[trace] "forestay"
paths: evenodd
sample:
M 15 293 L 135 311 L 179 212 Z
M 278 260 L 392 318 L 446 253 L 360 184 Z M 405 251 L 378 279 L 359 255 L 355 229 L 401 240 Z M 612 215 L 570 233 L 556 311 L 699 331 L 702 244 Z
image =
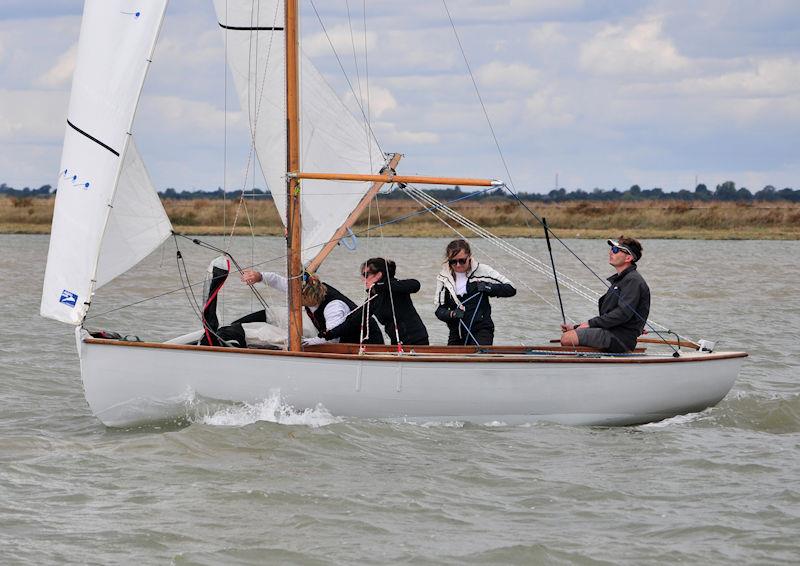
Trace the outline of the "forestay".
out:
M 281 218 L 286 223 L 286 115 L 284 1 L 215 0 L 217 16 L 226 40 L 227 57 L 242 107 L 247 116 L 257 157 Z M 300 73 L 301 111 L 300 121 L 301 167 L 303 171 L 322 172 L 376 173 L 384 164 L 384 156 L 362 122 L 354 117 L 308 58 L 302 56 Z M 303 262 L 307 264 L 345 221 L 370 187 L 370 183 L 354 183 L 305 180 L 301 183 Z
M 137 263 L 160 244 L 169 235 L 171 227 L 133 143 L 130 134 L 137 104 L 167 4 L 167 0 L 152 0 L 142 5 L 125 0 L 86 0 L 69 109 L 41 306 L 41 315 L 77 325 L 84 319 L 93 291 Z

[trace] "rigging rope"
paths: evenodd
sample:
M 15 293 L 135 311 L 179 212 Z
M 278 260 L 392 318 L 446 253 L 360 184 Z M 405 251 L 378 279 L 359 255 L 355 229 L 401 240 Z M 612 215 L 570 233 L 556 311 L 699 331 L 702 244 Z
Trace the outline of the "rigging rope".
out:
M 367 109 L 367 128 L 370 132 L 372 130 L 371 123 L 371 98 L 369 82 L 369 67 L 368 48 L 367 29 L 366 6 L 366 0 L 364 0 L 362 5 L 363 11 L 363 26 L 365 71 L 366 91 L 367 99 L 366 103 Z M 372 153 L 370 152 L 370 171 L 374 169 L 372 161 Z M 369 134 L 367 131 L 367 144 L 369 147 Z
M 386 258 L 383 229 L 381 226 L 380 233 L 381 256 L 384 262 L 384 268 L 387 279 L 385 282 L 387 286 L 390 299 L 390 303 L 395 333 L 395 337 L 398 348 L 398 353 L 402 352 L 402 344 L 400 340 L 395 307 L 393 297 L 393 292 L 391 282 L 391 276 L 389 272 L 388 259 Z M 380 206 L 379 203 L 378 197 L 377 193 L 374 200 L 375 201 L 379 227 L 381 224 Z
M 459 36 L 449 10 L 446 0 L 442 0 L 443 5 L 455 37 L 458 46 L 470 77 L 477 96 L 487 122 L 489 128 L 497 149 L 507 176 L 509 182 L 514 188 L 514 183 L 504 155 L 490 118 L 479 89 Z
M 408 194 L 413 194 L 430 205 L 435 205 L 437 209 L 463 226 L 469 229 L 479 236 L 540 273 L 551 278 L 553 277 L 551 271 L 545 263 L 511 244 L 475 223 L 423 191 L 414 187 L 407 187 L 404 191 Z M 588 300 L 595 301 L 599 295 L 583 284 L 559 272 L 558 275 L 562 277 L 568 281 L 567 287 Z
M 439 207 L 430 207 L 425 209 L 456 234 L 463 239 L 470 239 L 462 233 L 456 228 L 440 217 L 434 209 Z M 547 304 L 555 308 L 556 307 L 523 280 L 519 281 L 523 286 L 540 299 Z M 480 246 L 476 244 L 476 248 L 496 264 L 507 271 L 504 265 L 497 261 L 495 257 Z M 409 193 L 412 199 L 413 199 L 421 205 L 425 207 L 425 203 L 420 201 L 417 196 Z
M 350 9 L 349 4 L 349 0 L 345 0 L 347 11 L 347 15 L 355 69 L 359 94 L 359 99 L 363 105 L 364 95 L 362 88 L 354 35 Z M 368 73 L 366 77 L 367 101 L 367 109 L 365 119 L 365 133 L 367 146 L 369 148 L 371 124 L 371 119 L 369 105 L 369 92 Z M 366 52 L 367 48 L 366 25 L 366 4 L 364 4 L 364 38 L 365 60 L 365 66 L 367 57 Z M 371 172 L 373 168 L 372 151 L 369 152 L 370 168 Z
M 426 202 L 431 205 L 431 213 L 438 217 L 432 210 L 435 209 L 469 229 L 482 238 L 549 278 L 561 277 L 567 282 L 563 285 L 577 294 L 594 303 L 600 295 L 582 284 L 560 272 L 553 272 L 541 261 L 476 224 L 426 193 L 413 186 L 402 189 L 419 203 Z M 666 341 L 655 327 L 659 327 L 663 332 L 675 333 L 666 327 L 650 319 L 644 321 L 665 343 Z M 547 300 L 525 283 L 521 281 L 524 286 L 549 305 L 556 309 L 555 305 Z M 463 238 L 463 234 L 444 221 L 442 222 Z M 642 317 L 632 309 L 636 316 Z M 607 288 L 607 282 L 601 279 Z
M 505 187 L 516 196 L 516 189 L 509 168 L 493 126 L 473 73 L 448 7 L 446 0 L 442 0 L 443 5 L 470 77 L 491 133 L 511 187 Z M 651 326 L 652 329 L 665 343 L 666 341 L 655 327 L 645 319 L 645 325 Z M 533 216 L 542 224 L 542 220 L 536 215 L 526 206 Z M 604 285 L 608 288 L 608 283 L 604 280 L 600 278 Z M 565 243 L 556 237 L 562 245 Z M 595 272 L 589 268 L 591 272 L 597 276 Z M 517 196 L 520 203 L 524 205 Z M 641 319 L 641 315 L 636 314 Z M 580 261 L 586 265 L 581 259 Z M 555 272 L 553 276 L 555 279 Z
M 365 110 L 361 102 L 355 92 L 355 90 L 349 77 L 345 70 L 340 57 L 334 46 L 315 4 L 314 0 L 310 0 L 310 3 L 321 26 L 324 34 L 328 42 L 353 96 L 359 109 L 367 124 L 369 124 L 369 119 Z M 369 129 L 370 135 L 375 142 L 382 154 L 385 153 L 376 135 L 370 125 Z
M 231 242 L 236 228 L 241 210 L 245 203 L 245 192 L 252 167 L 253 193 L 255 189 L 256 177 L 256 167 L 253 162 L 256 151 L 257 130 L 266 86 L 267 72 L 270 62 L 274 36 L 274 32 L 270 32 L 266 56 L 264 63 L 264 73 L 259 84 L 257 80 L 259 69 L 259 30 L 251 29 L 249 33 L 248 54 L 248 77 L 247 102 L 248 124 L 250 128 L 250 142 L 247 161 L 244 169 L 241 192 L 233 223 L 226 244 L 226 249 L 230 249 Z M 255 50 L 255 73 L 256 83 L 255 88 L 257 96 L 255 102 L 251 101 L 251 94 L 253 90 L 248 82 L 253 75 L 253 54 Z M 259 5 L 256 12 L 251 7 L 250 20 L 251 28 L 255 28 L 260 20 L 260 2 L 255 2 Z M 280 3 L 276 3 L 273 15 L 272 28 L 276 27 Z M 248 221 L 251 232 L 251 238 L 255 240 L 254 225 L 247 214 Z

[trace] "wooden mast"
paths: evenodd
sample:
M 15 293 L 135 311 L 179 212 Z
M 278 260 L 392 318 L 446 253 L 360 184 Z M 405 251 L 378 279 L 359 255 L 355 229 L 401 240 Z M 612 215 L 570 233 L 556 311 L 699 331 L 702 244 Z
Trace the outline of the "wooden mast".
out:
M 298 0 L 285 0 L 285 27 L 286 57 L 285 74 L 286 78 L 287 162 L 286 167 L 287 175 L 286 192 L 288 305 L 288 351 L 300 351 L 302 347 L 302 294 L 301 225 L 300 181 L 294 174 L 300 171 L 299 154 L 299 76 L 298 53 L 299 48 L 298 35 Z

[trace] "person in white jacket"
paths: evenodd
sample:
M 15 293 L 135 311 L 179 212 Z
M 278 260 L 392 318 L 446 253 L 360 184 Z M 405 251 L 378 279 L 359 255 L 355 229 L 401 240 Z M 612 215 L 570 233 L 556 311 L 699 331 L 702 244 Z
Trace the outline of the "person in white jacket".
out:
M 507 278 L 489 266 L 477 262 L 472 256 L 469 243 L 461 238 L 450 242 L 447 247 L 445 263 L 437 278 L 437 285 L 434 300 L 436 317 L 446 323 L 449 329 L 448 345 L 492 345 L 494 336 L 494 325 L 491 315 L 490 297 L 513 297 L 517 290 Z

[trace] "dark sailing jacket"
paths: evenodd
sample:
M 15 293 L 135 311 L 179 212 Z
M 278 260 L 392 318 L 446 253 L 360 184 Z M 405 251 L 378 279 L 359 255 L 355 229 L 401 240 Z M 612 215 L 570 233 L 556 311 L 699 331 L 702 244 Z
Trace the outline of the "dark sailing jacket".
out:
M 403 345 L 429 345 L 428 333 L 420 317 L 413 304 L 411 294 L 418 292 L 420 288 L 420 282 L 414 279 L 401 280 L 391 279 L 391 295 L 389 285 L 382 281 L 375 284 L 370 291 L 370 300 L 366 309 L 373 324 L 376 319 L 384 328 L 392 344 L 396 344 L 398 334 Z M 340 325 L 326 333 L 326 337 L 334 338 L 359 331 L 364 306 L 357 308 L 357 317 L 354 312 Z M 395 319 L 397 323 L 397 333 L 395 331 Z
M 339 338 L 341 343 L 360 343 L 361 317 L 361 310 L 357 308 L 355 303 L 336 289 L 325 282 L 327 290 L 325 298 L 313 313 L 307 306 L 306 312 L 321 336 L 329 340 Z M 325 307 L 334 300 L 342 301 L 352 310 L 343 323 L 331 330 L 327 330 L 324 312 Z M 383 336 L 375 320 L 370 318 L 367 336 L 363 343 L 374 344 L 384 344 Z M 341 332 L 332 333 L 332 331 L 344 327 Z
M 593 318 L 588 321 L 589 326 L 607 329 L 620 341 L 626 351 L 630 351 L 635 348 L 637 339 L 641 334 L 650 311 L 650 290 L 643 278 L 638 272 L 637 265 L 633 264 L 622 272 L 608 278 L 610 285 L 609 290 L 598 300 L 599 316 Z
M 492 345 L 494 335 L 494 325 L 491 315 L 491 306 L 488 297 L 513 297 L 516 293 L 516 289 L 508 279 L 487 265 L 475 262 L 475 266 L 467 273 L 466 294 L 457 296 L 455 289 L 455 279 L 449 266 L 445 265 L 437 278 L 437 289 L 434 301 L 436 308 L 436 316 L 447 324 L 449 330 L 448 345 L 458 345 L 473 344 Z M 465 311 L 461 319 L 451 316 L 462 305 Z

